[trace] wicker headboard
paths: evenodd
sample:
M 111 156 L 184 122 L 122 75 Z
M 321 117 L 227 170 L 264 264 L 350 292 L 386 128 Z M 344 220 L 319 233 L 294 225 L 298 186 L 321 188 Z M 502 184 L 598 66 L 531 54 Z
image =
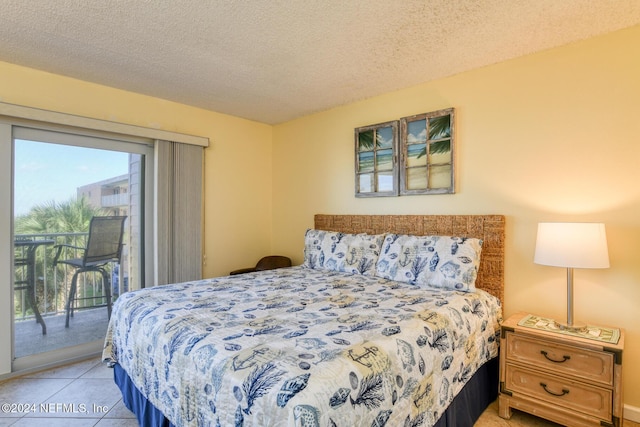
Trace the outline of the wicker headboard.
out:
M 483 240 L 480 266 L 476 282 L 476 287 L 484 290 L 499 298 L 504 307 L 504 251 L 505 217 L 501 215 L 335 215 L 317 214 L 314 218 L 314 227 L 321 230 L 336 231 L 347 233 L 363 233 L 374 234 L 391 233 L 421 235 L 436 235 L 466 237 L 475 237 Z

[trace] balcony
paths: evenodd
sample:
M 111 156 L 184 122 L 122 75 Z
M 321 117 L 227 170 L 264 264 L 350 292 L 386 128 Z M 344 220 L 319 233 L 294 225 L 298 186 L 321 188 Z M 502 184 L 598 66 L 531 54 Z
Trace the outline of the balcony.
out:
M 56 234 L 45 234 L 15 235 L 15 258 L 14 316 L 15 356 L 20 357 L 93 341 L 104 338 L 108 322 L 106 303 L 100 274 L 88 273 L 78 275 L 78 297 L 87 298 L 76 304 L 74 316 L 70 321 L 69 328 L 65 327 L 67 295 L 74 269 L 64 264 L 53 265 L 56 244 L 66 244 L 79 247 L 86 247 L 87 233 L 60 233 Z M 113 299 L 126 290 L 127 282 L 119 266 L 114 264 L 107 266 L 111 283 Z M 46 336 L 41 326 L 36 320 L 36 315 L 29 302 L 29 286 L 32 287 L 39 313 L 46 324 Z M 29 246 L 34 248 L 31 260 L 34 274 L 30 276 L 25 261 L 28 257 Z M 83 252 L 79 250 L 71 250 L 60 259 L 80 257 Z
M 68 347 L 98 340 L 103 340 L 106 333 L 108 322 L 106 307 L 76 311 L 70 323 L 69 329 L 65 327 L 65 313 L 43 316 L 47 326 L 47 334 L 43 336 L 41 327 L 33 317 L 15 321 L 15 357 L 21 357 Z
M 116 207 L 125 206 L 129 206 L 130 202 L 129 197 L 129 193 L 122 193 L 118 194 L 107 195 L 101 196 L 101 206 L 104 208 Z

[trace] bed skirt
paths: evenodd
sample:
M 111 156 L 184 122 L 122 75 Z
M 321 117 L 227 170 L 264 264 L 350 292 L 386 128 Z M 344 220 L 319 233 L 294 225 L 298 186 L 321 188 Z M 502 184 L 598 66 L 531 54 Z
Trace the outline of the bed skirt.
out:
M 499 376 L 499 358 L 496 357 L 483 365 L 472 377 L 452 402 L 443 415 L 435 425 L 435 427 L 472 427 L 483 412 L 497 397 Z M 173 427 L 172 423 L 153 405 L 142 395 L 132 382 L 126 372 L 118 364 L 114 364 L 114 379 L 122 394 L 124 405 L 136 415 L 139 425 L 145 427 Z

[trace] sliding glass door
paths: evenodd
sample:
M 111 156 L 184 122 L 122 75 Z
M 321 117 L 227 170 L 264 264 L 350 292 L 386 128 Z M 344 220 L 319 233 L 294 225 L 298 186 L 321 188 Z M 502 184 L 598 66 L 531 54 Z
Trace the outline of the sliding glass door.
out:
M 143 287 L 145 276 L 145 236 L 148 231 L 145 219 L 145 206 L 149 201 L 151 181 L 149 171 L 153 157 L 153 146 L 143 141 L 127 141 L 91 135 L 14 126 L 12 130 L 13 152 L 13 219 L 12 238 L 14 242 L 12 263 L 13 363 L 15 370 L 99 351 L 104 339 L 111 305 L 122 293 Z M 96 225 L 101 218 L 122 218 L 125 222 L 111 234 Z M 116 247 L 118 253 L 97 263 L 84 254 Z

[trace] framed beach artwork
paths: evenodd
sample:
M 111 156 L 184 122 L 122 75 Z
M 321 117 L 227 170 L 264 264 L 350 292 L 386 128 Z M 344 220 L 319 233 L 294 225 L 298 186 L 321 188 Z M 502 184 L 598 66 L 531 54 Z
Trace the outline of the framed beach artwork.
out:
M 454 110 L 451 108 L 404 118 L 400 119 L 400 145 L 401 149 L 400 178 L 400 191 L 401 195 L 422 194 L 441 194 L 454 193 L 454 120 Z
M 429 194 L 447 194 L 454 193 L 454 108 L 406 117 L 399 120 L 355 128 L 355 197 L 372 197 Z
M 355 129 L 356 153 L 355 178 L 355 191 L 356 197 L 398 196 L 398 177 L 397 158 L 398 136 L 398 120 L 384 123 L 362 127 Z

